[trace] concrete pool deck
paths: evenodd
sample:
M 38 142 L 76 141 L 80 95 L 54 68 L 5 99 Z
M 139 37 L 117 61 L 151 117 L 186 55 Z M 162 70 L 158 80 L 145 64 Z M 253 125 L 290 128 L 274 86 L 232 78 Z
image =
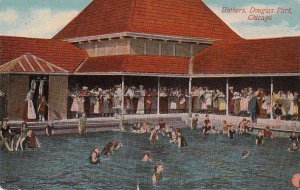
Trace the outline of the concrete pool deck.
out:
M 158 123 L 159 118 L 165 118 L 166 123 L 168 126 L 185 127 L 189 126 L 189 118 L 187 113 L 180 114 L 164 114 L 156 115 L 158 114 L 138 115 L 124 115 L 124 123 L 131 123 L 137 121 L 147 121 L 154 124 Z M 298 133 L 300 133 L 300 121 L 291 121 L 281 120 L 281 121 L 269 119 L 258 119 L 256 123 L 251 123 L 250 126 L 252 126 L 256 129 L 264 129 L 265 125 L 269 125 L 275 136 L 280 137 L 284 137 L 289 136 L 290 132 L 294 130 Z M 88 118 L 88 132 L 95 132 L 117 130 L 119 130 L 120 118 L 110 117 L 105 118 Z M 54 120 L 55 128 L 55 134 L 73 134 L 78 132 L 78 119 L 66 119 L 64 120 Z M 238 125 L 243 118 L 250 119 L 249 117 L 228 116 L 222 115 L 214 115 L 210 114 L 209 116 L 212 122 L 217 128 L 217 129 L 221 129 L 222 120 L 226 120 L 229 124 Z M 28 126 L 37 132 L 37 134 L 45 135 L 45 127 L 47 124 L 47 122 L 28 122 Z M 23 121 L 9 121 L 9 124 L 14 128 L 19 126 Z M 205 114 L 199 114 L 199 121 L 198 125 L 202 125 L 202 122 L 204 119 Z

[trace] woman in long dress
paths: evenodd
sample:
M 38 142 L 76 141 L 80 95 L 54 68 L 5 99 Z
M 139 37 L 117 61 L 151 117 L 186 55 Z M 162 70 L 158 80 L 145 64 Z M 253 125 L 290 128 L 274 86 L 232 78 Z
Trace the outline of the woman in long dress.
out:
M 179 106 L 178 104 L 179 110 L 182 114 L 183 113 L 186 111 L 186 101 L 187 103 L 186 98 L 185 92 L 184 94 L 181 89 L 180 89 L 178 93 L 179 104 L 178 102 Z
M 176 112 L 177 106 L 177 104 L 178 94 L 176 90 L 171 89 L 170 96 L 170 112 L 172 113 Z
M 135 113 L 140 114 L 144 114 L 145 104 L 145 91 L 143 85 L 140 85 L 139 92 L 140 90 L 138 99 L 137 112 Z
M 36 118 L 36 114 L 34 106 L 32 99 L 33 99 L 34 90 L 32 89 L 31 88 L 27 95 L 25 101 L 24 117 L 24 121 L 29 120 L 35 120 Z
M 154 88 L 153 87 L 151 94 L 151 113 L 156 113 L 157 111 L 157 106 L 158 94 L 156 89 Z
M 108 91 L 104 91 L 106 92 L 104 93 L 102 98 L 103 104 L 103 114 L 105 114 L 105 117 L 109 112 L 109 95 Z
M 73 95 L 72 97 L 73 99 L 70 111 L 75 113 L 76 114 L 76 118 L 78 118 L 79 106 L 79 97 L 77 95 Z
M 148 88 L 146 92 L 146 98 L 145 96 L 146 101 L 145 99 L 146 109 L 146 114 L 150 114 L 151 110 L 151 103 L 152 105 L 151 98 L 152 92 L 151 88 Z
M 290 106 L 289 105 L 288 115 L 289 115 L 293 116 L 294 114 L 294 95 L 289 91 L 288 90 L 287 97 L 288 101 Z

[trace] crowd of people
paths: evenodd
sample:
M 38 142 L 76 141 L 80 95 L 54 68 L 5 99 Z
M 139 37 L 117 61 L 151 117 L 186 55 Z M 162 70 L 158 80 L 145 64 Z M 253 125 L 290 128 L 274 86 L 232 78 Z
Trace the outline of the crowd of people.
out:
M 159 107 L 160 113 L 164 114 L 171 113 L 184 113 L 188 112 L 190 97 L 187 89 L 177 87 L 173 88 L 164 87 L 160 87 L 159 91 L 155 88 L 145 88 L 142 84 L 137 87 L 133 85 L 124 87 L 124 94 L 120 85 L 116 85 L 108 89 L 102 89 L 97 86 L 91 89 L 86 86 L 71 90 L 69 96 L 71 99 L 68 110 L 72 113 L 72 117 L 78 118 L 83 112 L 88 117 L 109 117 L 118 115 L 121 111 L 122 97 L 124 95 L 124 114 L 156 114 Z M 253 120 L 260 118 L 270 118 L 272 113 L 273 118 L 290 120 L 299 118 L 299 108 L 300 100 L 297 92 L 288 91 L 285 93 L 282 91 L 274 91 L 272 95 L 272 100 L 269 92 L 262 88 L 255 90 L 251 87 L 241 89 L 237 90 L 233 87 L 229 87 L 228 110 L 230 115 L 239 116 L 251 116 Z M 226 114 L 226 105 L 227 99 L 224 91 L 219 89 L 211 89 L 207 87 L 199 87 L 193 86 L 191 93 L 191 108 L 193 113 Z M 158 94 L 159 96 L 159 105 L 158 104 Z
M 255 92 L 251 87 L 245 88 L 239 91 L 235 91 L 233 87 L 229 87 L 229 112 L 231 115 L 242 116 L 247 116 L 252 114 L 250 113 L 256 112 L 257 117 L 261 118 L 265 118 L 270 117 L 271 113 L 273 116 L 273 118 L 277 118 L 279 120 L 283 118 L 289 120 L 293 119 L 293 117 L 297 119 L 299 116 L 299 109 L 300 101 L 298 92 L 294 92 L 288 91 L 285 93 L 282 91 L 273 91 L 272 98 L 270 94 L 264 89 L 260 88 Z M 251 101 L 254 96 L 255 101 Z
M 217 130 L 211 121 L 208 114 L 206 114 L 203 121 L 199 123 L 199 115 L 196 113 L 192 119 L 191 126 L 191 130 L 199 129 L 206 137 L 210 134 L 217 134 L 221 133 L 227 135 L 229 139 L 234 139 L 235 135 L 255 134 L 255 143 L 257 145 L 264 145 L 265 141 L 263 140 L 266 138 L 273 139 L 274 135 L 270 127 L 267 124 L 264 129 L 258 129 L 258 133 L 254 134 L 254 129 L 251 125 L 251 121 L 244 118 L 241 121 L 237 126 L 233 125 L 224 120 L 222 126 L 222 131 Z M 188 146 L 187 139 L 183 136 L 182 132 L 182 128 L 174 128 L 170 126 L 167 126 L 163 118 L 160 118 L 158 125 L 154 125 L 145 121 L 137 122 L 122 128 L 123 131 L 128 131 L 133 133 L 142 134 L 149 134 L 149 141 L 157 141 L 163 138 L 167 138 L 170 144 L 175 144 L 179 148 Z M 160 161 L 155 166 L 154 172 L 152 178 L 153 183 L 155 183 L 163 178 L 163 165 Z M 294 131 L 290 137 L 291 143 L 287 151 L 294 152 L 299 150 L 300 135 L 297 137 Z M 153 160 L 152 156 L 150 151 L 145 150 L 142 157 L 142 161 L 148 162 L 152 162 Z M 111 155 L 112 150 L 115 150 L 114 141 L 111 141 L 105 146 L 110 148 L 104 148 L 106 155 Z M 250 155 L 250 150 L 245 149 L 242 154 L 243 159 Z M 101 155 L 95 153 L 93 155 Z M 91 154 L 96 151 L 93 150 Z
M 122 101 L 122 96 L 124 95 L 124 114 L 156 114 L 158 107 L 158 92 L 159 94 L 159 105 L 160 113 L 182 113 L 187 112 L 188 108 L 188 104 L 189 98 L 187 89 L 173 88 L 161 87 L 159 91 L 155 88 L 145 88 L 142 84 L 137 87 L 133 85 L 124 87 L 124 94 L 122 90 L 121 85 L 116 85 L 112 88 L 108 89 L 102 89 L 97 86 L 92 89 L 84 85 L 81 89 L 74 89 L 70 92 L 68 96 L 72 98 L 72 102 L 70 105 L 70 111 L 74 117 L 78 118 L 83 113 L 85 113 L 87 117 L 91 117 L 95 116 L 102 117 L 106 117 L 113 116 L 120 113 Z

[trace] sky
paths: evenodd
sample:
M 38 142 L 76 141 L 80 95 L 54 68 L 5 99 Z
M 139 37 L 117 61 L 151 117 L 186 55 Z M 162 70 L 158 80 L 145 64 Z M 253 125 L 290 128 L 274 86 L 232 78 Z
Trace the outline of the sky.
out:
M 211 9 L 231 28 L 237 33 L 244 38 L 250 39 L 259 38 L 265 38 L 291 36 L 300 36 L 300 0 L 203 0 L 206 5 Z M 69 22 L 85 7 L 93 0 L 0 0 L 0 35 L 21 36 L 26 37 L 51 38 Z M 246 13 L 223 13 L 224 7 L 245 9 Z M 271 20 L 264 21 L 258 20 L 249 20 L 249 16 L 253 19 L 253 15 L 258 16 L 263 16 L 268 18 L 272 17 Z M 290 8 L 290 12 L 286 13 L 275 13 L 279 7 L 286 8 Z M 264 14 L 260 13 L 262 9 L 274 9 L 273 13 Z M 256 11 L 256 13 L 250 13 L 251 8 Z

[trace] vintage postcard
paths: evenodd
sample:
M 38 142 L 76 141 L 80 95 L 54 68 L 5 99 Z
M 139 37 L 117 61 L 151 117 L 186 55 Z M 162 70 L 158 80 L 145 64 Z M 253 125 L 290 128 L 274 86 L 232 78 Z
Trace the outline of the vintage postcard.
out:
M 85 189 L 114 190 L 144 190 L 151 189 L 164 190 L 229 189 L 262 189 L 267 190 L 300 189 L 300 0 L 79 0 L 0 0 L 0 190 L 28 190 L 32 189 L 45 190 Z

